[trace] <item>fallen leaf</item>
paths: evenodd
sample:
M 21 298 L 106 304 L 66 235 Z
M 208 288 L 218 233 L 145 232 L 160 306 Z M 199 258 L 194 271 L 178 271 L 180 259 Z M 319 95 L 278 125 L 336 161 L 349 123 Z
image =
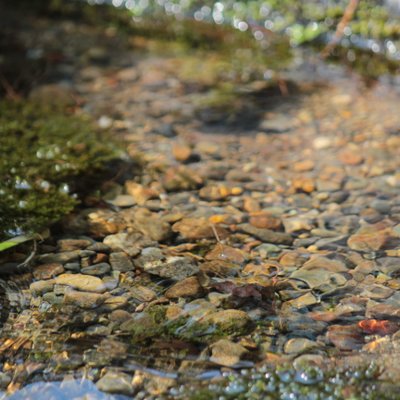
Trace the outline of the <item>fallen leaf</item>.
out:
M 383 336 L 386 335 L 391 334 L 399 330 L 399 324 L 395 323 L 388 320 L 382 320 L 371 319 L 367 320 L 363 320 L 358 323 L 358 326 L 362 329 L 364 333 L 369 334 L 375 334 Z

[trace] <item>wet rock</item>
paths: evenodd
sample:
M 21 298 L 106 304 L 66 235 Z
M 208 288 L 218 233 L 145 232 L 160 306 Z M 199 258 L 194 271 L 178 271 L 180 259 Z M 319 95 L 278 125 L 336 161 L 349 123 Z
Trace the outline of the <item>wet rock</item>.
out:
M 94 242 L 94 243 L 90 245 L 87 249 L 88 250 L 93 251 L 97 253 L 103 253 L 108 254 L 110 251 L 111 250 L 109 246 L 104 243 L 98 242 Z
M 311 193 L 316 189 L 316 185 L 314 180 L 310 178 L 304 177 L 299 177 L 292 180 L 292 188 L 297 192 Z
M 386 227 L 379 224 L 374 225 L 367 225 L 362 227 L 354 234 L 348 239 L 348 246 L 354 250 L 366 252 L 377 251 L 383 248 L 390 238 L 391 228 Z
M 43 280 L 31 283 L 29 288 L 33 296 L 39 296 L 44 294 L 45 293 L 50 292 L 53 290 L 55 283 L 55 279 L 50 279 L 52 280 Z
M 59 285 L 64 285 L 82 291 L 101 293 L 105 292 L 107 288 L 102 281 L 102 280 L 97 277 L 80 274 L 70 274 L 66 273 L 58 276 L 54 279 L 54 282 Z
M 212 344 L 211 349 L 211 354 L 210 361 L 223 366 L 229 367 L 233 367 L 237 366 L 240 362 L 241 358 L 249 352 L 246 348 L 239 344 L 226 339 L 222 339 Z
M 207 219 L 203 217 L 204 218 L 185 218 L 179 221 L 172 226 L 172 230 L 180 234 L 184 239 L 193 240 L 211 238 L 215 238 L 215 235 L 211 225 Z M 227 236 L 227 231 L 219 225 L 215 225 L 215 229 L 218 235 L 221 239 Z
M 280 257 L 279 262 L 283 267 L 301 267 L 306 261 L 308 257 L 306 255 L 296 251 L 289 251 L 291 252 L 286 252 Z
M 200 189 L 199 194 L 200 198 L 210 201 L 216 201 L 225 199 L 230 196 L 235 196 L 240 195 L 243 191 L 243 189 L 239 187 L 216 186 L 207 186 Z
M 197 277 L 189 277 L 175 284 L 171 287 L 165 292 L 165 297 L 170 299 L 192 297 L 199 297 L 202 293 L 202 288 L 199 283 Z
M 155 275 L 166 278 L 170 278 L 176 280 L 181 280 L 195 274 L 199 271 L 199 267 L 197 265 L 192 259 L 185 257 L 167 257 L 165 261 L 156 264 L 150 265 L 145 265 L 144 270 L 149 273 Z
M 216 260 L 229 261 L 238 264 L 242 264 L 246 259 L 245 253 L 238 249 L 225 245 L 221 243 L 217 243 L 217 244 L 205 257 L 206 260 Z
M 109 371 L 96 383 L 98 389 L 104 392 L 116 394 L 133 395 L 134 391 L 133 387 L 131 383 L 131 376 L 121 372 L 117 372 Z
M 289 234 L 277 232 L 267 229 L 263 229 L 257 228 L 249 224 L 240 224 L 238 227 L 240 230 L 265 242 L 269 243 L 290 245 L 293 241 L 293 238 Z
M 232 309 L 228 309 L 209 314 L 202 318 L 201 323 L 210 323 L 218 325 L 219 329 L 228 334 L 238 334 L 248 328 L 251 323 L 251 319 L 246 312 L 239 310 Z
M 312 219 L 308 218 L 300 217 L 292 217 L 290 218 L 286 218 L 282 220 L 285 230 L 285 232 L 290 233 L 292 233 L 300 231 L 309 231 L 314 227 Z
M 64 252 L 78 250 L 85 249 L 90 246 L 93 242 L 93 241 L 86 239 L 63 239 L 57 241 L 57 247 L 60 252 Z
M 273 215 L 269 213 L 260 211 L 262 212 L 252 213 L 249 219 L 249 223 L 256 228 L 274 230 L 279 230 L 282 226 L 282 222 L 280 218 Z
M 170 223 L 163 221 L 160 215 L 151 212 L 144 208 L 136 210 L 134 214 L 135 227 L 145 235 L 151 239 L 160 242 L 167 240 L 172 234 Z
M 174 320 L 184 315 L 183 310 L 183 309 L 177 305 L 176 304 L 172 304 L 168 306 L 167 305 L 166 314 L 166 319 L 169 321 Z
M 296 172 L 305 172 L 310 171 L 314 169 L 315 163 L 311 160 L 302 160 L 304 161 L 300 161 L 293 164 L 293 170 Z
M 158 199 L 160 194 L 156 189 L 150 187 L 146 187 L 133 181 L 126 181 L 125 184 L 126 191 L 130 194 L 139 205 L 145 205 L 148 200 L 154 199 Z
M 63 220 L 64 226 L 68 231 L 76 233 L 88 234 L 96 238 L 102 238 L 108 235 L 116 233 L 123 230 L 126 226 L 126 224 L 119 214 L 113 211 L 105 209 L 91 209 L 82 211 L 80 214 L 72 214 Z
M 33 274 L 34 278 L 39 280 L 43 280 L 50 279 L 64 272 L 64 268 L 61 264 L 55 263 L 51 264 L 44 264 L 34 268 Z
M 151 268 L 151 267 L 159 265 L 160 262 L 166 258 L 162 251 L 158 248 L 154 247 L 147 247 L 141 251 L 141 253 L 140 257 L 136 258 L 134 261 L 135 265 L 139 268 L 144 269 Z
M 332 310 L 326 311 L 317 311 L 309 313 L 308 316 L 317 321 L 331 322 L 339 319 L 354 315 L 360 314 L 364 314 L 365 310 L 365 307 L 358 304 L 351 303 L 347 304 L 340 304 Z
M 122 232 L 117 234 L 109 235 L 104 238 L 103 243 L 110 249 L 117 251 L 124 251 L 132 257 L 136 256 L 140 252 L 140 248 L 139 248 L 142 236 L 139 232 L 131 233 L 126 233 Z
M 79 262 L 75 262 L 71 263 L 68 263 L 64 264 L 64 269 L 68 271 L 79 272 L 81 267 Z
M 331 286 L 341 286 L 345 284 L 347 280 L 342 274 L 329 272 L 329 270 L 321 269 L 303 270 L 305 269 L 301 268 L 300 269 L 292 273 L 290 277 L 298 279 L 307 283 L 310 288 L 321 287 L 322 285 Z
M 122 272 L 133 271 L 135 268 L 130 258 L 126 253 L 122 252 L 113 252 L 115 253 L 111 253 L 109 259 L 111 266 L 114 271 L 118 271 Z
M 186 167 L 181 166 L 177 168 L 173 167 L 168 169 L 165 173 L 162 179 L 162 182 L 165 189 L 170 192 L 184 190 L 193 190 L 197 189 L 203 185 L 203 179 L 193 170 Z
M 172 147 L 172 153 L 175 159 L 180 162 L 184 163 L 189 161 L 193 155 L 191 147 L 185 144 L 179 143 L 174 143 Z
M 338 349 L 343 350 L 354 350 L 359 349 L 363 346 L 364 342 L 363 336 L 360 329 L 355 325 L 333 325 L 328 328 L 327 337 L 329 341 L 335 345 Z
M 239 270 L 238 265 L 231 262 L 218 260 L 211 261 L 205 262 L 200 265 L 200 271 L 207 276 L 227 277 L 232 276 L 236 276 Z
M 301 309 L 305 307 L 311 306 L 319 303 L 319 300 L 310 292 L 295 298 L 296 299 L 290 300 L 284 303 L 283 307 L 287 307 L 289 306 L 293 309 Z
M 355 166 L 361 164 L 363 161 L 363 157 L 359 148 L 355 147 L 356 148 L 349 148 L 344 150 L 339 153 L 339 160 L 343 163 L 350 166 Z
M 287 332 L 292 332 L 299 336 L 313 340 L 320 334 L 326 330 L 328 324 L 322 321 L 316 321 L 303 314 L 296 312 L 291 311 L 287 312 L 282 315 L 282 321 L 284 322 Z
M 90 292 L 77 291 L 73 290 L 70 290 L 65 292 L 63 303 L 66 305 L 73 305 L 85 309 L 92 309 L 96 308 L 102 304 L 103 304 L 107 297 L 107 296 L 102 294 Z
M 98 264 L 92 265 L 81 269 L 81 273 L 83 274 L 96 276 L 100 276 L 104 275 L 109 272 L 110 272 L 111 268 L 111 266 L 107 263 L 100 263 Z
M 307 352 L 319 347 L 319 345 L 314 341 L 310 340 L 306 338 L 292 338 L 287 341 L 284 346 L 284 352 L 288 354 L 297 354 Z
M 281 248 L 275 245 L 267 243 L 264 243 L 259 246 L 255 247 L 254 249 L 260 256 L 262 258 L 276 257 L 282 250 Z
M 119 271 L 113 271 L 112 274 L 112 276 L 105 276 L 102 278 L 102 282 L 103 282 L 107 290 L 107 291 L 111 291 L 118 287 L 119 283 Z
M 261 206 L 258 200 L 255 199 L 250 197 L 245 197 L 243 201 L 243 208 L 246 212 L 253 213 L 257 213 L 261 211 Z M 267 227 L 268 229 L 272 229 L 268 226 L 261 226 L 259 227 L 263 228 Z M 255 226 L 258 226 L 251 222 L 252 221 L 248 221 Z M 255 216 L 255 220 L 253 220 L 254 223 L 257 219 L 255 214 Z
M 309 260 L 304 263 L 301 270 L 325 269 L 335 273 L 346 272 L 348 271 L 346 264 L 342 261 L 338 259 L 331 259 L 327 257 L 321 256 L 315 255 L 317 256 L 312 256 Z
M 0 372 L 0 389 L 6 389 L 7 385 L 8 386 L 12 379 L 12 377 L 7 374 L 3 372 Z
M 313 145 L 316 150 L 320 150 L 325 149 L 331 147 L 334 143 L 334 138 L 329 136 L 319 136 L 313 140 Z
M 136 204 L 135 200 L 132 196 L 128 194 L 129 195 L 124 194 L 120 194 L 113 199 L 107 202 L 117 207 L 123 208 L 130 207 L 134 206 Z
M 367 304 L 366 317 L 369 318 L 383 319 L 394 318 L 400 318 L 400 305 L 387 304 L 381 303 L 370 302 Z
M 51 305 L 58 305 L 63 304 L 64 299 L 64 295 L 57 295 L 56 293 L 52 292 L 48 292 L 44 294 L 43 294 L 42 298 L 43 302 L 45 302 Z
M 378 260 L 379 268 L 380 271 L 386 275 L 390 276 L 391 277 L 399 277 L 400 275 L 400 261 L 398 257 L 383 257 Z
M 41 255 L 37 257 L 37 260 L 42 263 L 47 264 L 63 264 L 68 263 L 79 260 L 81 252 L 80 250 L 73 250 L 75 251 L 71 251 L 59 253 L 50 253 Z
M 391 296 L 394 292 L 394 290 L 390 288 L 383 285 L 375 284 L 371 284 L 373 285 L 366 285 L 360 294 L 360 296 L 362 296 L 366 297 L 370 299 L 380 300 L 381 299 L 385 299 Z
M 156 299 L 157 298 L 157 294 L 151 289 L 144 286 L 138 285 L 129 288 L 129 292 L 132 297 L 140 302 L 150 302 Z
M 126 297 L 122 296 L 112 296 L 107 298 L 106 298 L 101 306 L 101 310 L 106 312 L 110 312 L 115 310 L 121 308 L 125 307 L 128 303 L 128 299 Z
M 131 319 L 132 315 L 128 311 L 124 310 L 117 309 L 117 310 L 112 311 L 109 316 L 110 321 L 121 323 Z

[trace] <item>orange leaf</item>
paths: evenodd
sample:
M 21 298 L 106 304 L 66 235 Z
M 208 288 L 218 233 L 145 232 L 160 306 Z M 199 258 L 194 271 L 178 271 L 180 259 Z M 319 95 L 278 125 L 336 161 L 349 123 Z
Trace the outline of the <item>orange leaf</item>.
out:
M 382 320 L 371 319 L 367 320 L 363 320 L 358 323 L 358 326 L 367 334 L 373 334 L 384 335 L 391 334 L 397 331 L 399 328 L 398 324 L 395 323 L 388 320 Z

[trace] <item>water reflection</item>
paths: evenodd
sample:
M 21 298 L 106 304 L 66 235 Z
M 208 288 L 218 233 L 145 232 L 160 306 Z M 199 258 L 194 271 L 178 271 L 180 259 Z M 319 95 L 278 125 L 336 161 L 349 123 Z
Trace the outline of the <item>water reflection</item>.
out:
M 99 391 L 94 383 L 85 379 L 79 380 L 71 379 L 67 379 L 60 382 L 36 382 L 28 385 L 22 389 L 12 394 L 0 394 L 0 400 L 35 400 L 39 399 L 54 400 L 124 400 L 129 398 L 122 395 L 116 395 L 106 394 Z

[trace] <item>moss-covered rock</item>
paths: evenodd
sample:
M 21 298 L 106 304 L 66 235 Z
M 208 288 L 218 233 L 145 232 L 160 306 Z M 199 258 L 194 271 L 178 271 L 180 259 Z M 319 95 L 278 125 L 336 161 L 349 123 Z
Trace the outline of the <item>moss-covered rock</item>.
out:
M 60 108 L 26 101 L 18 102 L 10 102 L 2 101 L 0 105 L 0 174 L 2 178 L 0 182 L 0 240 L 23 233 L 39 231 L 72 210 L 78 201 L 75 193 L 79 190 L 78 181 L 82 183 L 84 178 L 102 170 L 108 162 L 121 156 L 116 142 L 107 135 L 98 131 L 88 119 L 75 116 Z

